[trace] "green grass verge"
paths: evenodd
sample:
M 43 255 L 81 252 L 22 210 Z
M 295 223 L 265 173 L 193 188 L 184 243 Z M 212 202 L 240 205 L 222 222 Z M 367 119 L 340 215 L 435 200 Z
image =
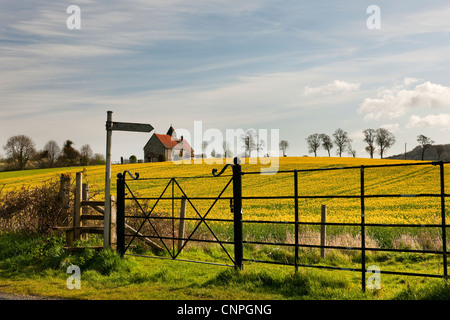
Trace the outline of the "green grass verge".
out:
M 348 300 L 389 300 L 450 299 L 450 287 L 441 279 L 381 274 L 381 290 L 367 290 L 364 294 L 361 289 L 361 274 L 357 272 L 334 270 L 326 270 L 300 267 L 296 274 L 293 267 L 267 264 L 245 262 L 243 271 L 237 271 L 229 267 L 168 260 L 126 256 L 122 259 L 112 249 L 98 252 L 88 249 L 76 254 L 71 254 L 63 250 L 64 239 L 60 236 L 33 236 L 21 234 L 3 233 L 0 237 L 0 291 L 10 293 L 74 299 L 103 300 L 107 299 L 144 300 L 234 300 L 238 299 L 267 300 L 327 300 L 331 299 Z M 368 263 L 386 263 L 393 269 L 400 271 L 415 267 L 420 268 L 431 261 L 416 255 L 408 255 L 383 254 L 370 257 Z M 357 266 L 359 262 L 357 256 L 348 255 L 337 252 L 331 254 L 323 261 L 319 261 L 315 251 L 305 251 L 301 253 L 301 262 L 306 263 Z M 189 259 L 227 263 L 219 249 L 209 246 L 188 248 L 183 254 Z M 245 255 L 253 255 L 260 259 L 287 260 L 291 259 L 288 251 L 252 247 L 246 249 Z M 78 265 L 81 270 L 81 289 L 68 289 L 67 282 L 70 274 L 66 273 L 69 265 Z M 97 244 L 98 239 L 93 238 L 83 245 Z

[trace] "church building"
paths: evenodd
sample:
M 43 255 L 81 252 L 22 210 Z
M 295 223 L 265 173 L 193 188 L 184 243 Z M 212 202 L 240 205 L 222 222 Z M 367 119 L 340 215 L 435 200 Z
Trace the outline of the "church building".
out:
M 154 133 L 144 147 L 144 156 L 145 162 L 156 162 L 178 160 L 182 158 L 194 158 L 194 151 L 186 140 L 183 139 L 183 136 L 177 139 L 176 133 L 174 129 L 171 124 L 169 129 L 166 134 L 162 134 Z

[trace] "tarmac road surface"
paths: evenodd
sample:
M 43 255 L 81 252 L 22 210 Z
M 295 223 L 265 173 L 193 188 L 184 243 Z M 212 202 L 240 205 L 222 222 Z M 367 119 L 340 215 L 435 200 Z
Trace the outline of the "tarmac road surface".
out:
M 55 300 L 57 299 L 45 297 L 39 296 L 33 296 L 17 295 L 8 293 L 0 292 L 0 300 Z

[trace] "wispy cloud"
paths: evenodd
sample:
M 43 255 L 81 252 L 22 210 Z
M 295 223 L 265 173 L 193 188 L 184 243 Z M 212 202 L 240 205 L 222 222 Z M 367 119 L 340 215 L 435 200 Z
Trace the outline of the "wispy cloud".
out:
M 385 29 L 384 35 L 387 37 L 400 37 L 415 36 L 428 33 L 450 33 L 450 23 L 448 17 L 450 14 L 450 4 L 441 2 L 434 3 L 428 3 L 427 6 L 415 12 L 411 12 L 404 9 L 404 6 L 400 7 L 399 12 L 394 15 L 387 16 L 383 23 L 383 29 Z
M 351 83 L 340 80 L 334 80 L 334 81 L 330 83 L 323 86 L 316 87 L 312 87 L 306 86 L 303 93 L 303 96 L 320 95 L 327 95 L 339 92 L 357 91 L 360 87 L 360 83 Z

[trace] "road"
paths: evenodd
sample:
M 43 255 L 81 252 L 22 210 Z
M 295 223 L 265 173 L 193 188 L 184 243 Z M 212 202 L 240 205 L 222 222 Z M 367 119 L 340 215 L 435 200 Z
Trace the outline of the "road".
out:
M 30 296 L 18 295 L 1 292 L 0 293 L 0 300 L 57 300 L 53 298 L 52 298 L 37 296 Z

